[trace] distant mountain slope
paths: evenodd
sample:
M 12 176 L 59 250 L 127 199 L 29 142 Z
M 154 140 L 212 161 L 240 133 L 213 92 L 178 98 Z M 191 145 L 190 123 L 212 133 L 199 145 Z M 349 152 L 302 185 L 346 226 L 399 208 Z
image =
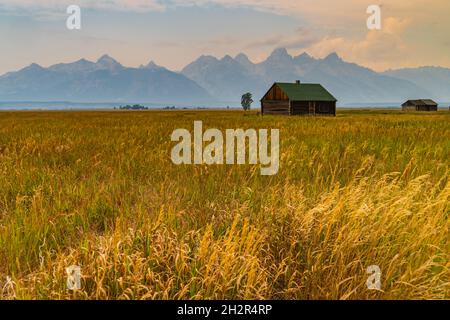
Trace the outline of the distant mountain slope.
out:
M 223 59 L 219 60 L 211 56 L 202 56 L 197 60 L 187 66 L 182 70 L 182 74 L 195 81 L 209 92 L 213 96 L 220 100 L 231 101 L 238 101 L 243 93 L 248 92 L 258 93 L 266 86 L 266 82 L 253 69 L 254 65 L 245 57 L 241 55 L 239 59 L 235 60 L 229 56 L 225 56 Z
M 406 79 L 398 79 L 385 74 L 380 74 L 356 64 L 345 62 L 335 52 L 324 59 L 315 59 L 305 53 L 295 57 L 289 55 L 286 49 L 277 49 L 264 61 L 258 64 L 253 64 L 245 55 L 241 54 L 234 59 L 228 56 L 220 60 L 213 57 L 202 56 L 182 70 L 183 74 L 195 81 L 209 91 L 212 95 L 226 100 L 238 101 L 241 94 L 247 91 L 253 92 L 255 97 L 259 99 L 273 82 L 290 82 L 297 81 L 321 83 L 338 98 L 340 103 L 349 103 L 353 102 L 370 103 L 376 102 L 381 103 L 394 102 L 398 103 L 408 98 L 418 96 L 429 96 L 430 92 L 418 85 Z
M 211 99 L 208 93 L 196 83 L 183 75 L 152 64 L 141 68 L 126 68 L 110 57 L 106 55 L 94 63 L 83 59 L 73 63 L 59 64 L 46 68 L 33 64 L 19 71 L 6 74 L 0 78 L 0 101 L 53 101 L 60 100 L 78 102 L 127 102 L 131 101 L 140 102 L 182 103 L 187 102 L 198 102 L 207 101 Z
M 412 68 L 393 70 L 388 70 L 383 74 L 393 77 L 410 81 L 430 92 L 430 96 L 429 97 L 439 101 L 443 101 L 450 102 L 450 69 L 438 67 L 420 67 L 418 68 Z
M 425 96 L 429 96 L 428 92 L 410 81 L 399 79 L 384 75 L 379 74 L 367 68 L 351 63 L 345 62 L 334 53 L 317 62 L 303 77 L 306 82 L 317 82 L 322 84 L 335 94 L 341 103 L 350 103 L 355 102 L 370 103 L 374 102 L 383 103 L 395 102 L 399 103 L 414 95 Z

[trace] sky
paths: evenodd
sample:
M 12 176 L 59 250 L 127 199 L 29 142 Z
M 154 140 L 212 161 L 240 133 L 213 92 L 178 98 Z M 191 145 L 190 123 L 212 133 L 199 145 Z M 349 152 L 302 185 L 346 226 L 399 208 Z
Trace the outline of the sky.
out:
M 20 69 L 32 63 L 48 66 L 59 62 L 71 62 L 84 58 L 94 61 L 104 54 L 108 54 L 127 66 L 137 66 L 153 61 L 172 70 L 180 70 L 201 55 L 212 55 L 220 58 L 227 54 L 234 56 L 243 52 L 254 62 L 263 61 L 275 48 L 286 47 L 292 56 L 305 52 L 319 59 L 336 51 L 344 60 L 360 64 L 378 71 L 407 67 L 428 66 L 450 67 L 450 0 L 444 0 L 319 0 L 96 0 L 0 0 L 0 74 Z M 81 30 L 70 30 L 65 26 L 68 15 L 65 11 L 69 5 L 78 5 L 81 9 Z M 380 30 L 368 30 L 366 22 L 370 15 L 366 11 L 369 5 L 379 5 L 381 9 L 382 24 Z

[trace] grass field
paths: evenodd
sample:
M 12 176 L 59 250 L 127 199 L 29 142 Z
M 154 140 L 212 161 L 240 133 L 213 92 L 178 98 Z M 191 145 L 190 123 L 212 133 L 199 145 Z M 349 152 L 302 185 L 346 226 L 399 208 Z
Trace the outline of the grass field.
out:
M 337 117 L 264 117 L 235 111 L 112 112 L 0 112 L 0 299 L 450 299 L 450 112 L 408 114 L 386 110 L 365 111 L 340 110 Z M 280 172 L 274 176 L 260 176 L 259 166 L 175 166 L 170 159 L 172 130 L 179 128 L 192 129 L 194 120 L 202 120 L 205 128 L 280 128 Z M 66 267 L 79 264 L 82 274 L 82 290 L 73 292 L 66 288 Z M 382 270 L 381 291 L 368 290 L 366 268 L 377 264 Z

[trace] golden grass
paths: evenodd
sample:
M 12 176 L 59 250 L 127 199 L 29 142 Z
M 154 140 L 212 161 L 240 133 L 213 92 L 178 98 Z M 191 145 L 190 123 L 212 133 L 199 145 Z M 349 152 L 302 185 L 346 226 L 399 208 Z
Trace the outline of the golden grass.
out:
M 341 111 L 336 118 L 259 117 L 252 113 L 216 111 L 174 112 L 0 112 L 0 299 L 449 299 L 450 205 L 450 113 L 409 114 L 393 111 Z M 203 120 L 205 128 L 279 128 L 281 143 L 279 175 L 269 177 L 260 176 L 258 166 L 174 166 L 170 159 L 172 131 L 177 128 L 192 128 L 194 120 Z M 79 265 L 82 269 L 82 290 L 74 293 L 66 289 L 66 266 Z M 382 291 L 369 291 L 366 286 L 366 267 L 377 264 L 382 269 Z

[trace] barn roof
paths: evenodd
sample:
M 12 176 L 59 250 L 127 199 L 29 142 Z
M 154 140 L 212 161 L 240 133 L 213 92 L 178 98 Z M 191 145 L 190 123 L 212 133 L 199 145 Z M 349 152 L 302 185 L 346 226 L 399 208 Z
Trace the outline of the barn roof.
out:
M 435 106 L 439 105 L 437 103 L 430 99 L 419 99 L 417 100 L 410 100 L 406 101 L 403 105 L 418 105 Z
M 332 101 L 334 102 L 338 100 L 330 93 L 320 84 L 299 83 L 280 83 L 274 83 L 279 86 L 289 98 L 292 101 Z

